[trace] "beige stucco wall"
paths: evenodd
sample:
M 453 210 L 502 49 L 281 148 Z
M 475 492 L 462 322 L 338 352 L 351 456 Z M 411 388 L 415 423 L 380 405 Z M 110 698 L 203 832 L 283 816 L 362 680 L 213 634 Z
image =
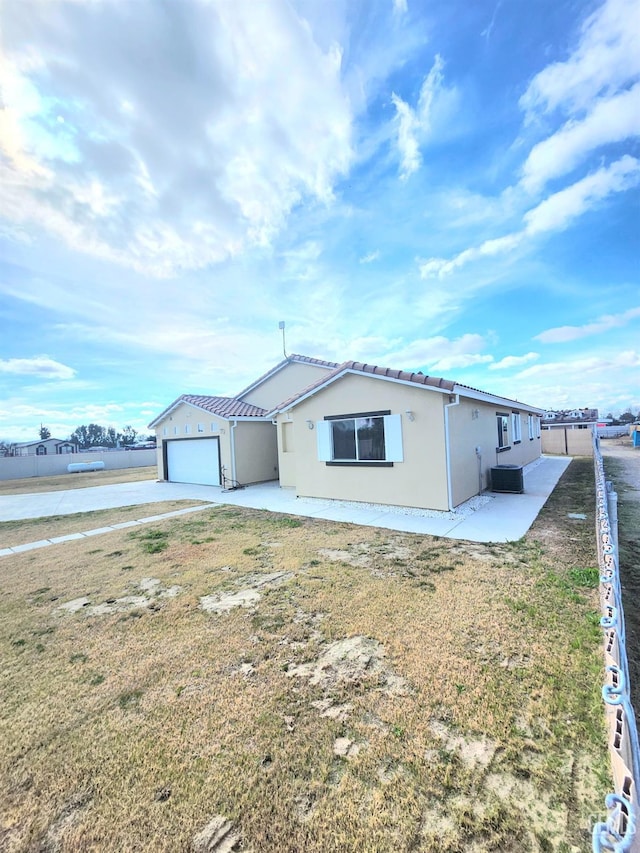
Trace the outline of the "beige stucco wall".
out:
M 158 479 L 166 480 L 166 473 L 164 469 L 163 442 L 174 439 L 187 439 L 219 437 L 220 459 L 221 466 L 225 468 L 226 475 L 231 478 L 231 457 L 229 424 L 224 420 L 186 403 L 182 403 L 161 422 L 156 426 Z M 197 431 L 200 423 L 203 427 L 203 432 Z
M 582 455 L 589 456 L 593 455 L 593 439 L 591 429 L 579 429 L 557 427 L 550 429 L 542 430 L 542 449 L 544 453 L 559 455 L 577 456 Z
M 244 401 L 268 410 L 283 402 L 327 374 L 330 370 L 318 366 L 295 362 L 291 362 L 255 389 L 242 396 Z
M 363 376 L 349 375 L 332 384 L 289 411 L 278 416 L 278 448 L 281 486 L 295 488 L 298 495 L 381 503 L 445 510 L 449 509 L 445 438 L 445 421 L 448 416 L 451 468 L 451 505 L 456 506 L 490 486 L 490 468 L 497 464 L 525 465 L 541 456 L 540 437 L 528 438 L 528 409 L 478 401 L 461 397 L 458 404 L 447 407 L 449 395 L 423 388 Z M 318 459 L 316 430 L 309 430 L 306 420 L 317 422 L 329 415 L 349 414 L 383 410 L 402 415 L 404 461 L 389 468 L 363 466 L 328 466 Z M 497 453 L 497 412 L 509 414 L 509 449 Z M 515 410 L 521 414 L 521 440 L 515 444 L 512 434 L 511 414 Z M 406 413 L 409 409 L 415 415 L 412 422 Z
M 241 484 L 248 484 L 273 480 L 278 478 L 278 459 L 276 433 L 276 426 L 269 422 L 246 422 L 240 421 L 235 428 L 234 438 L 236 461 L 236 479 Z
M 525 465 L 538 458 L 541 452 L 541 438 L 528 439 L 528 409 L 507 407 L 500 404 L 483 402 L 462 397 L 459 404 L 449 407 L 449 429 L 451 445 L 451 478 L 453 506 L 456 506 L 490 486 L 490 468 L 496 465 Z M 499 412 L 509 414 L 509 449 L 497 453 L 497 416 Z M 512 434 L 511 414 L 515 410 L 521 414 L 521 441 L 515 445 Z M 479 457 L 475 452 L 479 447 Z
M 449 398 L 439 392 L 363 376 L 347 375 L 298 405 L 291 412 L 278 415 L 278 442 L 281 485 L 295 487 L 297 495 L 447 510 L 448 504 L 444 443 L 443 403 Z M 393 467 L 347 466 L 331 466 L 318 459 L 316 429 L 309 430 L 306 420 L 321 421 L 325 416 L 380 411 L 384 410 L 401 415 L 404 461 L 394 463 Z M 294 448 L 284 451 L 282 425 L 291 423 L 292 441 L 285 444 Z M 406 410 L 414 412 L 414 421 L 409 421 Z

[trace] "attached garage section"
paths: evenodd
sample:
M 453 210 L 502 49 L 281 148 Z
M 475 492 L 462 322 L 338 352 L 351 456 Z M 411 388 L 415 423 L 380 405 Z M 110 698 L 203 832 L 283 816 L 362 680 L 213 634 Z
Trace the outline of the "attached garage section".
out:
M 182 483 L 210 485 L 220 485 L 220 463 L 219 438 L 209 438 L 170 440 L 165 442 L 166 451 L 165 466 L 168 481 Z

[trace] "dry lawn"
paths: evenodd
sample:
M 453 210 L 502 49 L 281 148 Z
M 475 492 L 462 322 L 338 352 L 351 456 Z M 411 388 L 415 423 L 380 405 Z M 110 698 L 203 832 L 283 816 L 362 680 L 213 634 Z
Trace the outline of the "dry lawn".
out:
M 11 547 L 74 533 L 83 532 L 132 520 L 159 515 L 197 505 L 202 505 L 202 501 L 190 500 L 173 500 L 140 505 L 135 505 L 114 509 L 108 509 L 64 515 L 41 517 L 0 522 L 0 548 Z
M 251 851 L 255 853 L 433 851 L 455 853 L 587 850 L 593 818 L 601 816 L 610 782 L 600 695 L 602 659 L 594 579 L 593 492 L 581 461 L 573 462 L 529 537 L 515 544 L 486 546 L 226 507 L 0 560 L 0 848 L 4 851 Z M 209 821 L 218 820 L 227 842 L 215 843 Z M 585 512 L 586 521 L 566 519 L 566 512 Z
M 0 481 L 0 495 L 25 494 L 49 492 L 128 482 L 133 482 L 156 479 L 157 475 L 156 466 L 146 467 L 85 472 L 74 474 L 65 473 L 58 475 Z

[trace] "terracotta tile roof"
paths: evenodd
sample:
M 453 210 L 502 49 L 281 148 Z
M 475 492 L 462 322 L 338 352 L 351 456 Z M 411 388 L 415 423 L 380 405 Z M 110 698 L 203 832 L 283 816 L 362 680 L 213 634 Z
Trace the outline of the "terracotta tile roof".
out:
M 383 376 L 403 381 L 413 382 L 417 384 L 427 385 L 452 391 L 457 383 L 452 381 L 437 377 L 426 375 L 421 372 L 409 372 L 395 369 L 385 368 L 358 362 L 350 361 L 340 366 L 340 370 L 347 369 L 356 370 L 360 372 Z
M 181 403 L 187 403 L 198 407 L 212 414 L 223 418 L 244 417 L 253 417 L 260 418 L 266 415 L 266 410 L 234 398 L 217 396 L 195 395 L 185 394 L 178 398 L 149 424 L 149 428 L 152 428 L 160 422 Z
M 338 367 L 338 363 L 325 361 L 323 360 L 297 354 L 291 354 L 257 379 L 237 394 L 237 399 L 240 399 L 271 376 L 275 374 L 289 363 L 299 363 L 312 365 L 320 367 L 324 367 L 331 370 Z
M 346 361 L 339 365 L 335 369 L 307 387 L 279 404 L 272 411 L 277 411 L 287 408 L 300 398 L 312 392 L 342 373 L 349 370 L 372 375 L 386 377 L 393 379 L 442 389 L 448 391 L 453 391 L 457 383 L 442 378 L 429 376 L 419 372 L 409 372 L 396 369 L 386 368 L 354 361 Z
M 199 407 L 212 414 L 227 418 L 232 417 L 262 417 L 266 415 L 266 410 L 259 407 L 234 398 L 215 396 L 182 395 L 181 400 Z

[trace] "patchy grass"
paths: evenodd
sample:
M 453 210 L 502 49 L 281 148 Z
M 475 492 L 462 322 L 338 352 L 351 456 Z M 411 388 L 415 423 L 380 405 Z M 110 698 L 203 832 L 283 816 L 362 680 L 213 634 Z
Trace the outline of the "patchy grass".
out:
M 123 522 L 174 511 L 192 506 L 200 505 L 202 501 L 188 500 L 175 500 L 147 504 L 63 515 L 0 522 L 0 547 L 9 547 L 78 532 L 82 532 Z
M 17 853 L 35 850 L 185 850 L 215 815 L 226 816 L 246 849 L 257 853 L 359 851 L 557 851 L 587 849 L 593 815 L 601 815 L 610 784 L 600 692 L 602 661 L 596 590 L 582 583 L 582 571 L 595 564 L 586 534 L 578 546 L 564 535 L 568 529 L 553 495 L 532 533 L 517 543 L 483 545 L 225 507 L 101 537 L 99 552 L 84 540 L 5 558 L 0 567 L 0 714 L 0 848 Z M 558 496 L 591 488 L 574 462 L 561 481 Z M 593 498 L 586 494 L 579 502 L 593 532 Z M 145 545 L 164 543 L 155 553 Z
M 66 473 L 58 475 L 17 479 L 0 481 L 0 495 L 8 495 L 27 494 L 83 488 L 102 485 L 149 480 L 157 478 L 157 466 L 149 466 L 136 468 L 83 472 L 75 474 Z M 70 461 L 82 461 L 82 457 L 72 456 Z

